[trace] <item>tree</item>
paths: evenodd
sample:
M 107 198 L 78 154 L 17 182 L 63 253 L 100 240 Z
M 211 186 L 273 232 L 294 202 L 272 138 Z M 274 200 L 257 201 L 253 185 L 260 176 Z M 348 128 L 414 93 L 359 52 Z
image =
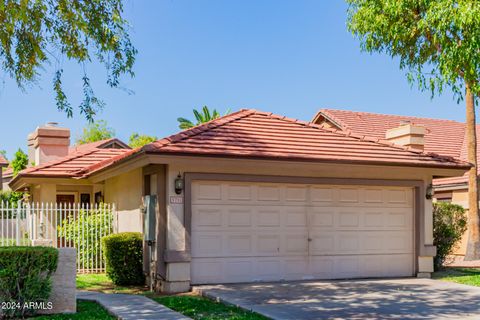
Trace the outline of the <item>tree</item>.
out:
M 214 109 L 211 112 L 207 106 L 204 106 L 200 112 L 194 108 L 193 111 L 196 120 L 195 124 L 190 120 L 181 117 L 176 120 L 179 122 L 179 128 L 182 129 L 188 129 L 201 124 L 218 118 L 222 116 L 216 111 L 218 110 Z M 226 114 L 230 113 L 230 110 L 227 110 Z
M 133 148 L 138 148 L 155 141 L 159 139 L 155 136 L 141 135 L 137 133 L 134 133 L 130 136 L 129 141 L 129 146 Z
M 28 155 L 25 153 L 20 149 L 18 149 L 18 151 L 14 154 L 14 158 L 11 162 L 11 166 L 13 170 L 13 175 L 15 176 L 21 171 L 27 168 L 29 159 L 28 160 Z
M 50 65 L 54 66 L 53 87 L 57 108 L 61 111 L 65 111 L 70 118 L 73 114 L 73 108 L 69 102 L 62 86 L 62 62 L 64 57 L 77 63 L 82 67 L 83 99 L 79 106 L 79 110 L 88 120 L 92 120 L 99 109 L 103 108 L 103 102 L 96 97 L 90 84 L 90 80 L 85 70 L 86 64 L 95 59 L 104 65 L 108 72 L 107 84 L 114 88 L 119 86 L 119 79 L 124 74 L 134 77 L 133 66 L 137 52 L 129 38 L 127 21 L 122 17 L 123 11 L 122 0 L 88 0 L 80 1 L 60 0 L 56 1 L 48 0 L 29 1 L 11 0 L 4 0 L 0 5 L 0 65 L 5 74 L 15 80 L 19 88 L 23 90 L 29 85 L 36 84 L 39 76 L 46 66 Z
M 480 220 L 478 206 L 479 201 L 476 149 L 475 106 L 480 89 L 480 16 L 480 2 L 467 0 L 426 0 L 422 1 L 404 0 L 391 1 L 387 0 L 348 0 L 348 28 L 360 40 L 362 49 L 367 52 L 381 52 L 399 59 L 400 68 L 406 71 L 409 82 L 418 84 L 419 90 L 429 90 L 432 96 L 439 94 L 446 88 L 451 88 L 458 103 L 464 99 L 466 104 L 466 124 L 468 151 L 468 161 L 473 165 L 469 172 L 469 236 L 465 260 L 480 259 Z
M 7 159 L 7 154 L 6 150 L 0 150 L 0 156 L 1 156 L 5 159 Z
M 83 144 L 90 143 L 98 141 L 110 139 L 114 137 L 115 133 L 114 129 L 110 128 L 105 120 L 101 120 L 94 122 L 90 123 L 85 127 L 83 128 L 83 132 L 81 136 L 77 138 L 76 143 L 79 144 Z

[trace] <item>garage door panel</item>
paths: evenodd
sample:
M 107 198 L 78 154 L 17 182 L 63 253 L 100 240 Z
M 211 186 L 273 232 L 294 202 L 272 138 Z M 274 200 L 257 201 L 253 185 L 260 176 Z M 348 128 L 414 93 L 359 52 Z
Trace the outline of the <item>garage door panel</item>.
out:
M 309 259 L 305 257 L 299 258 L 286 258 L 284 262 L 284 275 L 282 280 L 296 280 L 307 279 L 311 278 L 308 271 Z
M 192 183 L 192 283 L 231 283 L 236 282 L 369 277 L 411 276 L 413 272 L 413 193 L 411 188 L 388 187 L 333 186 L 257 183 L 206 182 Z
M 281 214 L 280 210 L 272 208 L 267 209 L 261 208 L 259 209 L 258 209 L 256 217 L 257 217 L 257 226 L 260 227 L 280 227 L 281 223 Z
M 262 184 L 257 186 L 257 200 L 260 202 L 277 202 L 281 201 L 281 194 L 282 188 L 278 185 L 270 185 Z
M 272 234 L 268 235 L 269 234 L 265 235 L 258 235 L 257 238 L 257 253 L 260 255 L 268 255 L 268 256 L 281 254 L 280 249 L 282 246 L 282 240 L 280 235 L 276 234 Z
M 192 242 L 192 257 L 214 257 L 219 255 L 223 253 L 223 245 L 224 241 L 223 240 L 224 236 L 220 234 L 192 233 L 192 238 L 196 240 Z
M 236 207 L 231 209 L 227 212 L 228 219 L 227 226 L 230 227 L 252 227 L 252 216 L 253 212 L 252 208 L 249 207 L 239 208 Z

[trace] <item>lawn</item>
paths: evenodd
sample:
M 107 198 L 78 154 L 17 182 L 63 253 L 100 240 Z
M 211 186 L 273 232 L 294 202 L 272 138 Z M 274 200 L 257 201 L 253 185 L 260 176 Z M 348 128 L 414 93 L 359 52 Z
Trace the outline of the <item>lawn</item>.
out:
M 114 285 L 110 279 L 104 274 L 78 274 L 76 280 L 76 285 L 78 290 L 96 291 L 106 293 L 118 293 L 135 294 L 142 293 L 148 290 L 148 288 L 143 286 L 120 286 Z
M 236 307 L 213 301 L 204 297 L 192 295 L 177 295 L 173 296 L 149 296 L 154 300 L 167 307 L 183 314 L 195 320 L 266 320 L 267 318 L 256 313 L 250 312 Z
M 435 272 L 432 276 L 435 279 L 454 282 L 462 284 L 470 285 L 475 286 L 480 286 L 480 268 L 447 268 L 444 270 Z
M 87 301 L 77 300 L 77 313 L 73 314 L 46 315 L 33 318 L 36 320 L 112 320 L 117 318 L 111 316 L 108 312 L 95 302 Z
M 94 291 L 108 293 L 116 293 L 143 294 L 163 305 L 187 316 L 195 320 L 265 320 L 266 318 L 256 313 L 245 311 L 240 308 L 219 303 L 203 297 L 191 294 L 177 295 L 167 296 L 155 295 L 151 292 L 149 292 L 147 287 L 126 287 L 114 285 L 108 277 L 104 274 L 83 274 L 77 275 L 77 289 L 82 290 Z M 85 319 L 83 318 L 70 318 L 73 319 Z M 71 319 L 69 318 L 57 318 L 60 319 Z M 94 319 L 92 318 L 84 318 L 87 319 Z

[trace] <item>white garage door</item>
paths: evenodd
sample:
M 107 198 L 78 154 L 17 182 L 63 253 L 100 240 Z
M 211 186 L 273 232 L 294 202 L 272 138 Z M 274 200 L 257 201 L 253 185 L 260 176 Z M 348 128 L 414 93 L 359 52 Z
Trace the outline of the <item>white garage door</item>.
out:
M 411 276 L 413 272 L 413 188 L 339 186 L 197 181 L 192 184 L 192 265 L 192 283 L 196 284 L 288 280 Z

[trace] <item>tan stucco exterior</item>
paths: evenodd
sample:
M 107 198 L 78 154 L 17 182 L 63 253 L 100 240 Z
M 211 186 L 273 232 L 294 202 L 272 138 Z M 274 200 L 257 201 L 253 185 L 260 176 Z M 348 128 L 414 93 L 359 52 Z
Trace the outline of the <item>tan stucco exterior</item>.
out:
M 141 168 L 137 168 L 106 180 L 104 186 L 106 203 L 112 203 L 116 205 L 117 213 L 117 231 L 122 232 L 127 231 L 140 232 L 142 231 L 141 216 L 140 208 L 142 203 L 142 181 L 143 177 Z
M 468 190 L 453 190 L 452 193 L 452 197 L 451 202 L 455 204 L 461 205 L 463 207 L 468 210 Z M 468 229 L 464 234 L 461 241 L 456 248 L 454 252 L 455 255 L 465 256 L 467 244 L 468 238 Z

